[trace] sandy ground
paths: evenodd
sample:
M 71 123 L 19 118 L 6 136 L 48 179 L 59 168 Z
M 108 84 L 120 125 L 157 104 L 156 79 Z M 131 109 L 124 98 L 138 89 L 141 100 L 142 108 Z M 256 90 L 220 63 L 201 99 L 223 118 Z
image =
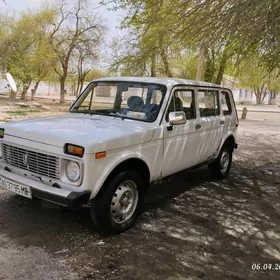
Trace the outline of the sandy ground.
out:
M 222 181 L 211 181 L 206 167 L 190 172 L 182 172 L 170 181 L 154 187 L 146 198 L 145 210 L 135 226 L 127 232 L 120 235 L 104 238 L 98 235 L 90 220 L 90 212 L 87 206 L 74 210 L 67 209 L 37 200 L 29 200 L 0 189 L 0 279 L 34 280 L 43 279 L 83 280 L 87 279 L 134 280 L 165 279 L 169 280 L 230 279 L 234 280 L 267 279 L 280 279 L 280 122 L 278 114 L 268 114 L 264 116 L 256 113 L 245 121 L 241 121 L 239 131 L 239 147 L 234 156 L 234 163 L 229 177 Z M 267 270 L 261 271 L 252 270 L 252 264 L 272 264 L 269 268 L 279 269 L 278 271 Z M 54 109 L 54 114 L 62 110 Z

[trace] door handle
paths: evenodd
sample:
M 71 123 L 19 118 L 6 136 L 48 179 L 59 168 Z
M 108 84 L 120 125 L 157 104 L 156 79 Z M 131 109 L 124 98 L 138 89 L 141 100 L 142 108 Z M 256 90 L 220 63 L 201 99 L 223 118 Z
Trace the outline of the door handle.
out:
M 220 123 L 222 125 L 226 122 L 223 120 L 221 120 Z
M 167 131 L 172 131 L 173 129 L 173 125 L 169 125 L 168 127 L 167 125 Z
M 195 129 L 197 130 L 201 128 L 201 124 L 197 124 L 196 126 L 195 124 Z

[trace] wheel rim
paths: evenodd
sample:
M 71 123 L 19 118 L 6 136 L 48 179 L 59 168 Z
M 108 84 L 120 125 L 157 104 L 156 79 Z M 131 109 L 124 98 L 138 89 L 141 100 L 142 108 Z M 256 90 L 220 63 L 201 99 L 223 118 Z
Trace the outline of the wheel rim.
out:
M 111 203 L 111 214 L 112 218 L 115 223 L 121 224 L 125 222 L 131 218 L 134 213 L 138 203 L 138 191 L 137 186 L 133 181 L 127 180 L 120 184 L 117 188 L 113 196 Z
M 228 149 L 224 149 L 222 153 L 220 163 L 221 169 L 221 173 L 224 174 L 226 173 L 230 162 L 230 158 Z

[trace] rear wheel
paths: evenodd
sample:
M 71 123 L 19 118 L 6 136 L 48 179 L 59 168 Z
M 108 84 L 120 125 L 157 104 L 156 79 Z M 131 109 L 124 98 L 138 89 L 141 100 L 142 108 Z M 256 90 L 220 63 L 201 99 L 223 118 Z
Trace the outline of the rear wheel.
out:
M 134 171 L 127 170 L 117 174 L 106 182 L 96 197 L 91 202 L 91 214 L 94 223 L 100 232 L 105 234 L 112 233 L 120 233 L 130 228 L 135 222 L 140 214 L 143 203 L 144 193 L 144 184 L 140 176 Z
M 208 165 L 208 167 L 210 171 L 212 176 L 215 178 L 223 179 L 223 178 L 227 177 L 228 173 L 230 172 L 232 161 L 232 156 L 233 148 L 231 144 L 227 143 L 225 143 L 221 150 L 219 155 L 217 159 L 212 163 Z

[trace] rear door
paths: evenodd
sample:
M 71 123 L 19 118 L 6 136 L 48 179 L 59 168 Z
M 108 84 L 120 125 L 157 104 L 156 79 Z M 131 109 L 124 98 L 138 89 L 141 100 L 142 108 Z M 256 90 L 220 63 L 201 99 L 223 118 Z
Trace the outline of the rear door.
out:
M 223 135 L 228 135 L 231 131 L 235 132 L 237 128 L 238 124 L 238 119 L 236 111 L 232 94 L 229 90 L 223 89 L 220 94 L 221 112 L 221 118 L 224 122 L 223 129 Z

